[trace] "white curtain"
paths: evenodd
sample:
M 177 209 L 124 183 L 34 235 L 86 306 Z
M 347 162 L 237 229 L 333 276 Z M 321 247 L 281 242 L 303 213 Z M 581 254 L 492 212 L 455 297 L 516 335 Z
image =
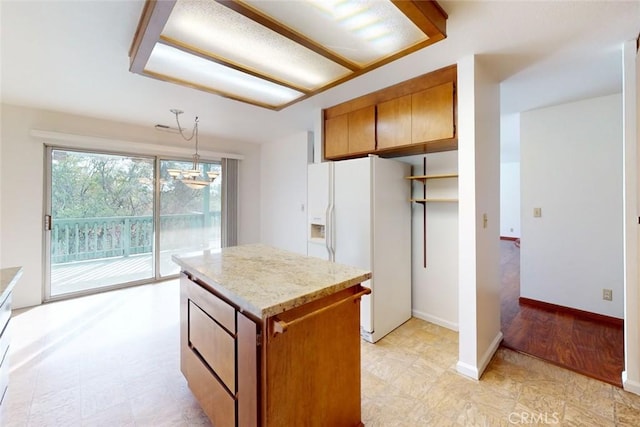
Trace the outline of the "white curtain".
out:
M 222 239 L 221 246 L 225 247 L 237 245 L 238 225 L 238 220 L 239 160 L 235 159 L 223 158 L 222 161 L 223 184 L 222 193 Z

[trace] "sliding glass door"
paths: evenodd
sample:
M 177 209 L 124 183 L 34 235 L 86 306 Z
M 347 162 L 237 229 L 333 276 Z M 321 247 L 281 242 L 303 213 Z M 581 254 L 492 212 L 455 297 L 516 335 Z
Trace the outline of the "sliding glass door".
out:
M 167 172 L 170 169 L 191 169 L 191 162 L 164 160 L 160 160 L 160 198 L 159 221 L 159 252 L 160 256 L 159 273 L 162 277 L 179 273 L 179 267 L 170 260 L 173 254 L 205 249 L 215 250 L 221 248 L 221 182 L 223 178 L 221 174 L 207 187 L 193 189 L 181 181 L 172 179 Z M 221 167 L 220 163 L 200 162 L 200 166 L 204 173 L 211 171 L 220 172 Z
M 180 268 L 171 261 L 171 255 L 209 248 L 215 250 L 221 247 L 221 175 L 211 185 L 198 189 L 192 189 L 183 182 L 169 177 L 168 169 L 191 169 L 191 162 L 140 156 L 131 156 L 51 148 L 47 150 L 47 211 L 45 238 L 47 251 L 46 270 L 46 299 L 54 299 L 111 288 L 149 282 L 177 274 Z M 202 162 L 200 168 L 204 171 L 221 169 L 220 162 Z

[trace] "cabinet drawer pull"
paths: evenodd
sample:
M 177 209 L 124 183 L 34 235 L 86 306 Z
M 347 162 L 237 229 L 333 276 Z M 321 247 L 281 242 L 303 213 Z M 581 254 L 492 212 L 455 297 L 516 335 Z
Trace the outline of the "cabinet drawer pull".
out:
M 289 327 L 307 319 L 315 316 L 328 310 L 330 310 L 346 302 L 353 301 L 358 301 L 363 296 L 371 293 L 371 289 L 367 288 L 362 288 L 362 290 L 355 294 L 348 296 L 348 297 L 314 311 L 308 313 L 288 322 L 280 319 L 276 316 L 273 319 L 272 330 L 274 335 L 285 333 Z

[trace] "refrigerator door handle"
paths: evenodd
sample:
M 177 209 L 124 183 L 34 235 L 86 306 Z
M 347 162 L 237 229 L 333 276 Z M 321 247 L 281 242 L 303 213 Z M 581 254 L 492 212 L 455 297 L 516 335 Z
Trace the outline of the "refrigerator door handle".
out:
M 330 217 L 332 210 L 332 205 L 328 204 L 326 209 L 325 216 L 325 246 L 327 250 L 328 255 L 328 259 L 331 260 L 332 256 L 331 229 L 331 217 Z
M 335 263 L 335 245 L 334 236 L 335 238 L 334 225 L 335 221 L 334 214 L 334 205 L 332 202 L 329 206 L 329 211 L 327 223 L 331 225 L 330 226 L 327 231 L 328 238 L 329 244 L 328 248 L 329 250 L 329 260 Z
M 335 207 L 335 164 L 332 162 L 328 162 L 328 169 L 329 200 L 328 211 L 326 219 L 326 223 L 328 226 L 326 231 L 328 238 L 327 237 L 329 256 L 329 261 L 335 262 L 335 211 L 334 213 Z

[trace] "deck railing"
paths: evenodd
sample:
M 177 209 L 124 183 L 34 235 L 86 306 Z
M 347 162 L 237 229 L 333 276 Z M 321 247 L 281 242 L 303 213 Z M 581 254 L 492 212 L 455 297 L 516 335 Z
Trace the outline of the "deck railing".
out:
M 95 259 L 127 256 L 136 254 L 151 253 L 154 239 L 153 226 L 153 216 L 132 216 L 68 219 L 54 219 L 52 224 L 51 245 L 51 260 L 52 264 Z M 219 240 L 220 220 L 220 211 L 206 213 L 167 215 L 160 215 L 161 250 L 169 250 L 182 248 L 197 247 L 205 241 Z

